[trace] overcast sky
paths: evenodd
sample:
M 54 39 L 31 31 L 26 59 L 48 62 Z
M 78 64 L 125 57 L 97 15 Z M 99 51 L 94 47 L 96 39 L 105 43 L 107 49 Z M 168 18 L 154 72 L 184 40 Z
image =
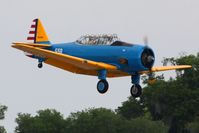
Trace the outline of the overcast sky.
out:
M 40 18 L 49 36 L 50 41 L 55 43 L 73 41 L 80 37 L 83 34 L 117 33 L 121 40 L 133 43 L 143 43 L 143 36 L 147 35 L 149 39 L 149 44 L 153 49 L 156 55 L 156 61 L 155 65 L 161 65 L 161 60 L 165 57 L 177 57 L 180 53 L 185 52 L 188 54 L 196 54 L 199 50 L 199 0 L 58 0 L 54 1 L 46 0 L 0 0 L 0 58 L 1 62 L 0 71 L 0 103 L 8 106 L 8 110 L 6 113 L 6 119 L 0 123 L 5 125 L 8 133 L 12 133 L 16 125 L 15 120 L 18 112 L 35 114 L 37 110 L 49 108 L 53 108 L 61 112 L 67 117 L 72 112 L 92 107 L 104 107 L 114 109 L 121 105 L 121 102 L 125 101 L 130 94 L 131 81 L 130 77 L 124 78 L 108 79 L 110 86 L 109 91 L 104 95 L 99 94 L 96 89 L 97 77 L 77 75 L 46 65 L 41 69 L 37 69 L 37 61 L 24 56 L 23 53 L 10 47 L 12 42 L 19 41 L 25 41 L 33 19 Z

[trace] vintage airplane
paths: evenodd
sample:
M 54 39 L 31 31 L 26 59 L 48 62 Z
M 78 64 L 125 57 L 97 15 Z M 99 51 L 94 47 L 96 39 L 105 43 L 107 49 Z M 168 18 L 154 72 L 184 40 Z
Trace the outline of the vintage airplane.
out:
M 69 71 L 74 73 L 81 74 L 97 76 L 100 81 L 97 84 L 97 89 L 99 93 L 103 94 L 108 91 L 109 85 L 106 79 L 108 77 L 114 77 L 131 76 L 131 81 L 133 85 L 130 90 L 132 97 L 138 97 L 142 94 L 142 89 L 140 85 L 140 75 L 145 74 L 150 74 L 154 72 L 170 70 L 191 68 L 191 65 L 168 66 L 153 67 L 155 59 L 154 53 L 152 49 L 147 46 L 127 43 L 119 40 L 116 35 L 86 35 L 74 42 L 56 44 L 52 44 L 49 40 L 47 35 L 40 20 L 35 18 L 31 26 L 31 30 L 29 33 L 31 36 L 26 39 L 33 41 L 32 43 L 20 42 L 13 43 L 12 47 L 24 51 L 26 55 L 30 57 L 38 60 L 38 67 L 42 68 L 42 64 L 43 62 L 50 65 Z

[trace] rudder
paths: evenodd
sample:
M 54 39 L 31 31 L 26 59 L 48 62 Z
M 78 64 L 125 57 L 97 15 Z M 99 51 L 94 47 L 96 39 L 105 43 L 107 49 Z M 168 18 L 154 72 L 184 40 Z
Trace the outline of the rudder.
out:
M 41 19 L 35 19 L 34 18 L 33 23 L 31 26 L 31 30 L 29 31 L 29 35 L 31 35 L 27 37 L 27 40 L 30 40 L 34 42 L 34 43 L 43 44 L 50 44 L 50 42 L 43 26 L 40 20 Z

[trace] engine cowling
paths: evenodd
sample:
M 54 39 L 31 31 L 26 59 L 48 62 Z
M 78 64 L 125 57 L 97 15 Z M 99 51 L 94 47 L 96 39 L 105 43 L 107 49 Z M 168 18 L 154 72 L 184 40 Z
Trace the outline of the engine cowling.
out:
M 154 63 L 155 59 L 154 53 L 153 53 L 152 49 L 151 49 L 147 47 L 145 48 L 144 49 L 141 55 L 141 61 L 142 65 L 146 68 L 151 69 Z

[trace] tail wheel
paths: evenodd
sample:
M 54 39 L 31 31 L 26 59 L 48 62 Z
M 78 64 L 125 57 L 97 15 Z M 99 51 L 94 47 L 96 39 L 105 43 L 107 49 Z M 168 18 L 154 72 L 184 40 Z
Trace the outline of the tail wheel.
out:
M 103 79 L 101 80 L 97 83 L 97 88 L 98 92 L 102 94 L 106 93 L 109 87 L 109 85 L 107 81 Z
M 43 63 L 39 63 L 38 66 L 38 68 L 42 68 L 43 67 Z
M 136 84 L 132 86 L 130 90 L 130 92 L 133 98 L 134 97 L 135 98 L 140 97 L 140 96 L 142 93 L 142 89 L 140 85 L 138 84 Z

